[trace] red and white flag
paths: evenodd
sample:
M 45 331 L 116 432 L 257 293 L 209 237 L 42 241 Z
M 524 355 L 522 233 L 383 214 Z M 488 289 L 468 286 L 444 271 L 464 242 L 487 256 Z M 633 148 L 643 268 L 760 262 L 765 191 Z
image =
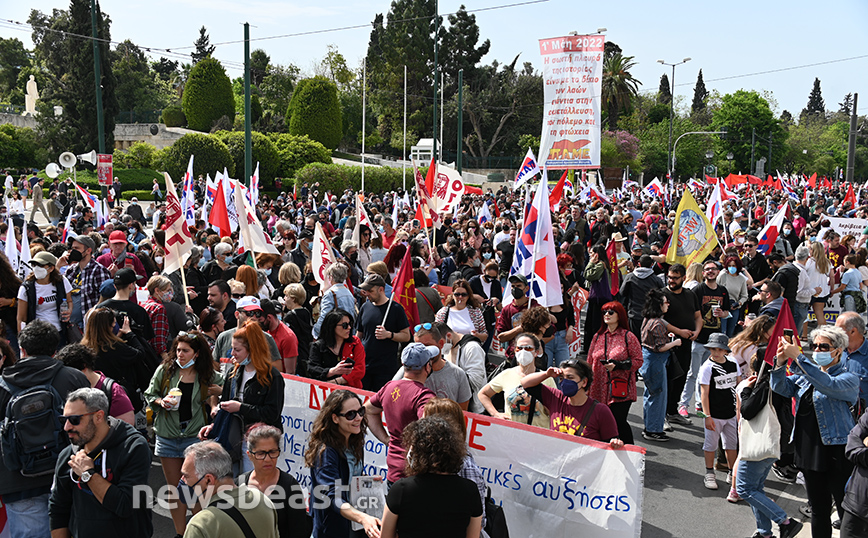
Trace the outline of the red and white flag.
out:
M 514 181 L 513 190 L 518 190 L 523 185 L 536 175 L 542 173 L 538 165 L 531 149 L 529 148 L 527 153 L 517 174 Z
M 259 222 L 255 217 L 256 213 L 249 203 L 246 197 L 242 191 L 242 186 L 239 180 L 235 185 L 234 197 L 237 214 L 242 217 L 239 222 L 239 235 L 243 242 L 244 249 L 257 253 L 263 253 L 280 254 L 276 247 L 272 244 L 270 239 L 265 234 Z
M 180 269 L 190 255 L 191 250 L 194 245 L 175 187 L 168 173 L 164 173 L 166 184 L 166 213 L 165 236 L 165 249 L 164 272 L 168 274 Z
M 320 223 L 316 222 L 311 253 L 311 257 L 312 271 L 316 280 L 321 286 L 325 286 L 325 271 L 327 267 L 336 261 L 333 253 Z

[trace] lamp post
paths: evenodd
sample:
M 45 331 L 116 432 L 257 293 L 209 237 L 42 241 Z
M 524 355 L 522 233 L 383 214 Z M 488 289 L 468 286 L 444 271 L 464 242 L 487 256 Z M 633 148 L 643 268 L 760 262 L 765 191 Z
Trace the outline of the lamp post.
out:
M 731 174 L 732 170 L 732 164 L 731 164 L 734 158 L 734 154 L 732 152 L 728 152 L 726 156 L 727 161 L 728 159 L 729 165 L 728 169 L 729 168 L 728 172 Z
M 712 164 L 711 162 L 714 156 L 714 151 L 711 149 L 707 150 L 707 151 L 705 155 L 708 161 L 708 166 L 707 164 L 705 172 L 707 175 L 710 171 L 714 171 L 716 178 L 716 172 L 715 168 Z
M 691 57 L 685 57 L 681 62 L 673 63 L 667 63 L 662 59 L 658 60 L 658 63 L 672 67 L 672 75 L 671 82 L 672 94 L 670 102 L 670 115 L 669 130 L 668 153 L 668 167 L 669 177 L 672 178 L 672 173 L 674 166 L 674 156 L 672 153 L 673 119 L 674 114 L 675 84 L 675 67 L 691 60 Z

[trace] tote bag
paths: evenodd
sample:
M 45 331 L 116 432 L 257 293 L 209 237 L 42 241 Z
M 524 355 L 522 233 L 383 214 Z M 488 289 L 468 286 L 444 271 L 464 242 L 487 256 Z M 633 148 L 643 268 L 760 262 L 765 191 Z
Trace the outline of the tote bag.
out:
M 780 458 L 780 444 L 781 426 L 771 402 L 771 391 L 769 391 L 769 397 L 765 405 L 752 420 L 742 419 L 739 434 L 739 458 L 746 461 L 759 461 L 771 458 Z

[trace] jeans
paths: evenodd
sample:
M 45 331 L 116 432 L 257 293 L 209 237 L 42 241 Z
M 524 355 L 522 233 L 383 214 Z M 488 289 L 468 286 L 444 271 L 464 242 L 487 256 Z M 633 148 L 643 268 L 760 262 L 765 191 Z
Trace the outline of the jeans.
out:
M 49 492 L 38 496 L 6 504 L 7 524 L 10 531 L 11 538 L 51 538 L 48 514 Z
M 549 358 L 549 367 L 556 367 L 570 358 L 569 353 L 569 345 L 566 340 L 567 330 L 555 332 L 554 338 L 550 342 L 546 344 L 546 352 Z
M 807 318 L 810 305 L 809 303 L 805 303 L 795 302 L 793 306 L 792 311 L 794 319 L 796 325 L 796 329 L 797 335 L 801 332 L 802 326 Z
M 775 460 L 773 457 L 759 461 L 747 461 L 739 460 L 735 487 L 737 494 L 748 503 L 753 511 L 756 522 L 758 532 L 763 535 L 772 535 L 772 522 L 779 524 L 787 520 L 787 513 L 767 496 L 763 490 L 765 481 Z
M 670 351 L 658 353 L 643 347 L 643 363 L 639 370 L 644 382 L 644 395 L 643 410 L 645 431 L 655 433 L 663 432 L 666 411 L 668 384 L 667 373 L 667 364 L 670 355 Z
M 739 321 L 741 312 L 741 308 L 735 310 L 730 310 L 730 317 L 721 319 L 721 331 L 729 337 L 732 337 L 737 326 Z
M 700 401 L 699 388 L 697 383 L 698 379 L 698 373 L 701 366 L 710 355 L 710 351 L 701 343 L 693 341 L 691 351 L 691 360 L 690 367 L 681 396 L 679 406 L 689 407 L 691 396 L 695 394 L 695 399 L 698 404 Z

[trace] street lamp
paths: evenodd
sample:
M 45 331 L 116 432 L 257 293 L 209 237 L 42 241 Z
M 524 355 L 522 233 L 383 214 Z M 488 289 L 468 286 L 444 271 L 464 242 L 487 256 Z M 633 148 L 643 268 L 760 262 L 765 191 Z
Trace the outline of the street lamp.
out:
M 714 170 L 714 168 L 711 163 L 712 160 L 714 156 L 714 152 L 712 149 L 708 149 L 705 155 L 708 161 L 708 164 L 705 171 L 707 175 L 708 171 Z M 716 172 L 715 175 L 716 177 Z
M 731 175 L 732 169 L 732 164 L 731 164 L 734 158 L 734 154 L 732 152 L 728 152 L 726 156 L 727 161 L 728 159 L 729 165 L 729 172 Z
M 595 32 L 587 34 L 586 35 L 602 34 L 603 33 L 607 31 L 607 28 L 602 27 L 604 28 L 598 28 Z M 577 31 L 572 31 L 568 33 L 570 34 L 568 35 L 575 36 L 579 35 Z
M 674 112 L 675 71 L 675 67 L 691 60 L 691 57 L 686 57 L 681 62 L 673 63 L 667 63 L 662 59 L 658 60 L 658 63 L 672 67 L 672 77 L 671 82 L 672 94 L 670 102 L 670 118 L 669 131 L 668 154 L 668 165 L 669 177 L 672 178 L 672 172 L 674 168 L 672 149 L 673 120 Z

